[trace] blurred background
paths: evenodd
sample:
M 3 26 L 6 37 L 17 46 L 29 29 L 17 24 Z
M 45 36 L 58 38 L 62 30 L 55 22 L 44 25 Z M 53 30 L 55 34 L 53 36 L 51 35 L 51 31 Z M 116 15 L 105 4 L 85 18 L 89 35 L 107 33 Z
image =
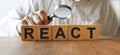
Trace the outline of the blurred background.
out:
M 8 12 L 13 8 L 20 5 L 20 4 L 24 3 L 25 0 L 0 0 L 0 9 L 1 7 L 0 12 L 0 18 L 1 20 L 4 16 L 5 18 L 5 14 L 6 16 Z M 113 7 L 117 15 L 119 22 L 119 27 L 118 34 L 116 35 L 120 35 L 119 32 L 120 34 L 120 0 L 110 0 Z
M 15 8 L 15 7 L 20 5 L 20 4 L 24 3 L 24 0 L 0 0 L 0 9 L 1 7 L 0 12 L 0 18 L 1 20 L 4 16 L 5 18 L 5 15 L 7 15 L 9 11 L 13 8 Z

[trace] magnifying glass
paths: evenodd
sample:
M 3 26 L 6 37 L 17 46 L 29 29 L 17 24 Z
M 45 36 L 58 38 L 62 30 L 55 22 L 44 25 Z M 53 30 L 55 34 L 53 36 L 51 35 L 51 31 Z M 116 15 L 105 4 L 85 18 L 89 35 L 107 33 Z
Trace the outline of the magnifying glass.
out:
M 71 7 L 70 7 L 67 5 L 59 5 L 55 7 L 53 13 L 53 17 L 59 18 L 62 19 L 70 18 L 72 13 Z M 48 20 L 52 19 L 48 17 Z

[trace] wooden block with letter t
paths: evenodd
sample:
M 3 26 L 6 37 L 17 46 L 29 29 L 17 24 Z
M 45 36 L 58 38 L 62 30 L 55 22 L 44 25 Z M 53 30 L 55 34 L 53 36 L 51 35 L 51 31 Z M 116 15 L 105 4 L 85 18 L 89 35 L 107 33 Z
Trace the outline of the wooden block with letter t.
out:
M 69 33 L 69 31 L 68 26 L 64 26 L 62 25 L 60 26 L 53 26 L 52 29 L 52 35 L 53 33 L 52 37 L 53 35 L 52 39 L 55 40 L 68 40 L 69 35 L 68 37 Z
M 35 27 L 37 27 L 37 40 L 53 40 L 51 39 L 52 37 L 52 27 L 48 25 L 40 25 Z
M 26 26 L 28 25 L 20 27 L 22 28 L 21 33 L 22 31 L 21 36 L 23 41 L 27 41 L 36 40 L 36 26 Z
M 85 34 L 84 39 L 88 40 L 86 39 L 97 40 L 99 36 L 99 29 L 98 25 L 86 25 L 85 28 L 86 30 L 84 32 L 84 36 Z

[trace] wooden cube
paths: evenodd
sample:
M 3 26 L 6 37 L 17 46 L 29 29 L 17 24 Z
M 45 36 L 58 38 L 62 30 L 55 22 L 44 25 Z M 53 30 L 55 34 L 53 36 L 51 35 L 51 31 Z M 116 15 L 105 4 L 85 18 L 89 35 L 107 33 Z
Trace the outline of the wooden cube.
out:
M 69 28 L 69 40 L 83 40 L 84 35 L 85 27 L 81 25 L 70 25 Z
M 52 39 L 55 40 L 68 40 L 69 35 L 69 31 L 68 26 L 64 26 L 63 25 L 59 26 L 53 26 L 52 28 L 52 32 L 53 36 Z
M 21 33 L 22 31 L 21 36 L 23 38 L 20 38 L 24 41 L 27 41 L 36 40 L 36 29 L 37 31 L 36 26 L 22 26 L 22 28 L 21 26 L 22 30 Z
M 97 40 L 99 36 L 99 30 L 98 25 L 68 25 L 70 26 L 64 25 L 59 25 L 61 26 L 56 25 L 52 26 L 48 25 L 40 25 L 38 26 L 22 26 L 22 30 L 21 33 L 22 31 L 21 36 L 23 38 L 20 38 L 24 41 L 26 41 L 30 40 L 28 41 L 33 40 Z
M 39 25 L 41 26 L 36 26 L 37 28 L 37 40 L 53 40 L 51 39 L 52 37 L 52 27 L 48 25 Z
M 84 39 L 86 40 L 90 39 L 93 40 L 97 40 L 99 36 L 99 30 L 98 25 L 86 25 L 85 28 L 86 30 L 84 32 L 84 36 L 85 34 Z

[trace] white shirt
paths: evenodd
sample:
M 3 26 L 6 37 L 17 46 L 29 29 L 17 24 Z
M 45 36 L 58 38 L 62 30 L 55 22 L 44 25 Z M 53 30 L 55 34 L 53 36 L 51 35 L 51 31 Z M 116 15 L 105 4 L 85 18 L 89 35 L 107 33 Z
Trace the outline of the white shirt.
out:
M 90 2 L 86 2 L 86 3 L 82 1 L 82 0 L 75 5 L 72 4 L 72 0 L 25 0 L 25 3 L 18 7 L 17 7 L 10 11 L 10 13 L 4 18 L 3 19 L 0 24 L 0 35 L 3 36 L 19 36 L 16 29 L 16 26 L 22 19 L 23 18 L 31 12 L 36 12 L 34 11 L 42 10 L 46 11 L 48 15 L 52 15 L 53 11 L 53 9 L 54 9 L 56 5 L 61 4 L 63 3 L 68 5 L 72 7 L 72 16 L 71 18 L 62 20 L 58 18 L 53 18 L 53 21 L 49 24 L 52 25 L 67 25 L 72 24 L 76 25 L 74 24 L 84 25 L 99 24 L 100 30 L 100 34 L 103 35 L 115 35 L 116 31 L 117 33 L 118 25 L 118 21 L 116 16 L 114 10 L 113 10 L 109 0 L 90 0 Z

